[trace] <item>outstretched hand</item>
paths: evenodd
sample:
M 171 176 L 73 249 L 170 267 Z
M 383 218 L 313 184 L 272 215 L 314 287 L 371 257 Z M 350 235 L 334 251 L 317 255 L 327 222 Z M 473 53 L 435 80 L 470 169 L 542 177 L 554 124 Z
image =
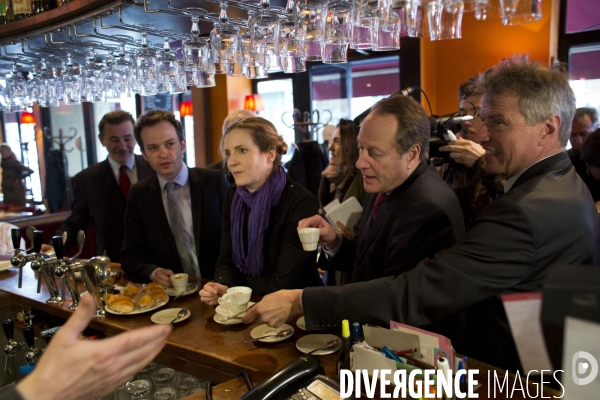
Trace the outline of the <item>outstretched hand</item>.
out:
M 88 340 L 80 340 L 79 335 L 87 327 L 95 312 L 96 307 L 92 296 L 83 296 L 78 308 L 60 330 L 54 336 L 32 373 L 17 385 L 17 390 L 25 400 L 73 400 L 87 398 L 98 398 L 110 393 L 129 380 L 139 371 L 156 357 L 164 346 L 172 325 L 157 325 L 129 331 L 106 339 Z
M 246 313 L 242 319 L 242 323 L 249 324 L 258 319 L 260 322 L 265 323 L 271 327 L 278 327 L 290 320 L 303 314 L 301 304 L 302 289 L 294 290 L 283 290 L 267 295 Z

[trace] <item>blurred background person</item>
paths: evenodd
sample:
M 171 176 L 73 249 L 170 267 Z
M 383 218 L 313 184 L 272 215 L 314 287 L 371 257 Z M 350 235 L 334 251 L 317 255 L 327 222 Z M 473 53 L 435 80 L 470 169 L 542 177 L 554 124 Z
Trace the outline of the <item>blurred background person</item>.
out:
M 202 301 L 214 306 L 219 298 L 230 286 L 247 286 L 252 288 L 254 293 L 263 295 L 282 289 L 299 288 L 322 285 L 316 266 L 316 251 L 304 251 L 296 229 L 299 221 L 318 212 L 317 200 L 309 191 L 290 179 L 281 165 L 281 157 L 287 150 L 287 146 L 271 122 L 259 117 L 242 119 L 228 127 L 221 141 L 221 150 L 236 184 L 231 186 L 223 206 L 221 250 L 215 271 L 215 281 L 206 284 L 200 294 Z
M 440 151 L 449 153 L 451 161 L 439 168 L 445 182 L 449 184 L 457 196 L 464 216 L 465 228 L 468 231 L 482 208 L 490 202 L 502 184 L 496 176 L 485 172 L 485 163 L 484 159 L 485 151 L 482 146 L 474 141 L 474 136 L 484 123 L 479 115 L 482 104 L 483 91 L 478 81 L 479 77 L 477 75 L 470 78 L 459 87 L 459 116 L 472 116 L 474 119 L 462 123 L 460 132 L 456 135 L 458 139 L 445 146 L 440 147 Z
M 23 183 L 23 179 L 31 175 L 34 171 L 27 167 L 17 160 L 16 156 L 9 145 L 3 143 L 0 147 L 0 155 L 2 158 L 1 164 L 2 172 L 2 182 L 1 186 L 5 204 L 10 204 L 24 206 L 26 202 L 25 187 Z
M 366 194 L 363 184 L 362 175 L 355 165 L 359 155 L 357 140 L 358 132 L 358 128 L 352 120 L 340 119 L 340 121 L 334 130 L 329 148 L 330 154 L 329 164 L 322 174 L 319 190 L 319 199 L 320 207 L 324 207 L 336 199 L 341 203 L 352 197 L 356 197 L 360 204 L 363 205 Z
M 588 187 L 592 195 L 594 202 L 598 203 L 600 200 L 600 128 L 591 133 L 587 138 L 583 144 L 580 157 L 581 162 L 586 166 L 586 173 L 582 178 Z
M 580 157 L 584 143 L 590 135 L 598 126 L 598 113 L 596 109 L 589 107 L 582 107 L 576 109 L 575 115 L 571 127 L 570 142 L 572 147 L 568 152 L 571 161 L 577 172 L 585 181 L 588 175 L 588 169 L 585 162 Z

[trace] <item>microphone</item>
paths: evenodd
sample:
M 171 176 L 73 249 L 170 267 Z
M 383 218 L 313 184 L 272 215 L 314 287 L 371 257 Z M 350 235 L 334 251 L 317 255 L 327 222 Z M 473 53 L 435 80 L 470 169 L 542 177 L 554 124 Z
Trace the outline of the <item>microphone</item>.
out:
M 417 87 L 408 87 L 406 88 L 401 90 L 397 93 L 403 96 L 407 96 L 419 88 Z
M 440 117 L 437 119 L 437 123 L 441 125 L 449 124 L 454 125 L 464 122 L 473 120 L 474 118 L 475 117 L 468 115 L 464 115 L 466 116 L 450 116 Z

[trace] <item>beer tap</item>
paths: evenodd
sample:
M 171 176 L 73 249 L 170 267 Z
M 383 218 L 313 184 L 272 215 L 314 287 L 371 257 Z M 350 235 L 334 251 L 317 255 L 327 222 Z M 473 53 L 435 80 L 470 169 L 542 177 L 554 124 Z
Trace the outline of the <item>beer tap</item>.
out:
M 24 250 L 20 248 L 21 240 L 21 232 L 20 228 L 12 228 L 11 231 L 11 236 L 13 244 L 14 250 L 14 254 L 11 260 L 11 265 L 19 270 L 18 281 L 18 288 L 22 288 L 22 276 L 23 274 L 22 269 L 29 260 Z
M 43 279 L 50 293 L 51 297 L 45 301 L 50 304 L 60 304 L 64 301 L 64 297 L 60 293 L 57 286 L 52 269 L 51 257 L 45 254 L 41 253 L 41 249 L 43 240 L 43 231 L 37 230 L 32 231 L 33 254 L 35 256 L 31 262 L 31 267 L 33 271 L 38 273 L 38 278 L 37 293 L 40 293 L 42 280 Z
M 41 350 L 35 347 L 35 333 L 34 329 L 32 325 L 26 325 L 23 330 L 23 334 L 25 338 L 25 341 L 30 350 L 25 354 L 25 358 L 29 365 L 33 365 L 37 363 L 37 362 L 41 356 L 42 352 Z
M 96 312 L 94 316 L 98 318 L 105 318 L 105 311 L 97 282 L 95 267 L 88 262 L 84 263 L 80 261 L 74 261 L 74 259 L 80 255 L 85 241 L 85 234 L 83 231 L 79 231 L 77 237 L 77 241 L 79 245 L 79 252 L 69 260 L 70 268 L 73 272 L 80 272 L 82 277 L 83 282 L 87 290 L 89 295 L 93 296 L 96 306 Z
M 13 358 L 13 371 L 14 369 L 14 356 L 25 347 L 25 343 L 19 343 L 13 340 L 14 334 L 14 323 L 12 319 L 6 319 L 3 323 L 3 329 L 8 343 L 4 346 L 4 352 L 6 355 L 4 370 L 4 375 L 8 374 L 7 373 L 8 363 L 9 358 Z M 16 373 L 15 378 L 16 380 Z
M 80 297 L 75 280 L 73 271 L 71 269 L 68 260 L 63 259 L 63 244 L 61 236 L 54 236 L 52 240 L 57 260 L 53 261 L 54 273 L 56 277 L 63 280 L 63 288 L 66 283 L 72 299 L 72 304 L 68 309 L 72 311 L 76 310 L 80 301 Z

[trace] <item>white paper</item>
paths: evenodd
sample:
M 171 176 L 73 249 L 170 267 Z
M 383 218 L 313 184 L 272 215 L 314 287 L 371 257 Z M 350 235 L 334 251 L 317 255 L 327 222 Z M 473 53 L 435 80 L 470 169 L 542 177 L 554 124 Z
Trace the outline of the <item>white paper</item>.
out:
M 528 373 L 533 370 L 553 370 L 545 345 L 541 323 L 541 302 L 542 298 L 541 293 L 518 293 L 520 294 L 503 295 L 502 298 L 509 323 L 523 369 Z M 491 347 L 495 344 L 490 343 Z
M 337 231 L 339 231 L 336 221 L 341 223 L 350 230 L 352 230 L 359 220 L 362 213 L 362 207 L 355 197 L 351 197 L 333 209 L 330 208 L 331 203 L 327 207 L 325 217 L 334 228 Z

